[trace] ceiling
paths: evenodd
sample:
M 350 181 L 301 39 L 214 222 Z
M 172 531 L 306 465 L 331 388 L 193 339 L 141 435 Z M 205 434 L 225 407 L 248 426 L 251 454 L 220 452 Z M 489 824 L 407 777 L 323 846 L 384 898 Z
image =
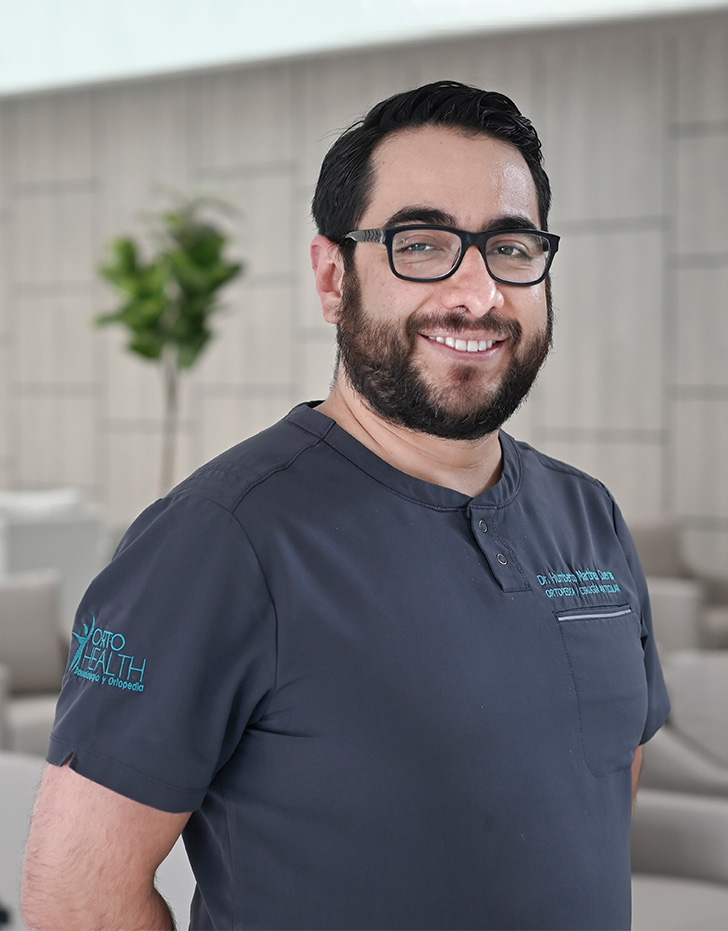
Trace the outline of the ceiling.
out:
M 0 95 L 182 71 L 381 44 L 608 19 L 693 12 L 728 7 L 727 0 L 505 0 L 0 0 Z

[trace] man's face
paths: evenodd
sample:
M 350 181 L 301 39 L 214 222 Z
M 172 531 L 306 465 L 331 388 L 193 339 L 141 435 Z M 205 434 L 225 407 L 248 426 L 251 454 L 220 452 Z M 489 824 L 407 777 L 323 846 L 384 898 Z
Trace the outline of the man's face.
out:
M 494 431 L 513 413 L 529 390 L 550 348 L 551 315 L 545 283 L 527 287 L 500 284 L 491 279 L 479 250 L 471 246 L 454 276 L 439 282 L 406 282 L 392 275 L 385 248 L 378 243 L 357 244 L 354 268 L 345 274 L 338 320 L 338 337 L 345 378 L 368 406 L 385 420 L 424 433 L 454 439 L 477 439 Z M 516 147 L 483 135 L 469 137 L 449 128 L 429 126 L 385 138 L 373 155 L 375 177 L 371 201 L 358 228 L 375 228 L 412 223 L 437 223 L 471 231 L 540 225 L 536 193 L 530 171 Z

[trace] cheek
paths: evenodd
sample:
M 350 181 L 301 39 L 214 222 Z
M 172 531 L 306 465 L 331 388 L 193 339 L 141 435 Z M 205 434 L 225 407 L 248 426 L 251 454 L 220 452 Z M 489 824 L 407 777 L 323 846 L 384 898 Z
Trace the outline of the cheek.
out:
M 546 326 L 548 318 L 548 301 L 545 282 L 530 288 L 521 289 L 521 293 L 515 296 L 511 309 L 525 327 L 531 326 L 535 329 L 542 329 Z
M 386 264 L 385 268 L 378 267 L 360 275 L 361 295 L 362 308 L 371 315 L 385 317 L 390 320 L 405 319 L 418 312 L 432 301 L 432 288 L 427 285 L 408 282 L 396 277 Z

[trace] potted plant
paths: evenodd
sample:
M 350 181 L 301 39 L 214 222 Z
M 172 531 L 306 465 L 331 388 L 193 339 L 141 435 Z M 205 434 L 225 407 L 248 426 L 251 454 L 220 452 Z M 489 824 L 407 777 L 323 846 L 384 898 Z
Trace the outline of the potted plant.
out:
M 196 363 L 212 335 L 209 318 L 220 308 L 220 290 L 243 271 L 242 263 L 228 260 L 225 253 L 229 238 L 209 216 L 224 205 L 209 198 L 181 199 L 169 209 L 151 216 L 156 250 L 146 259 L 141 243 L 130 236 L 117 237 L 110 243 L 110 259 L 99 268 L 100 275 L 114 287 L 122 301 L 116 310 L 95 317 L 97 325 L 122 324 L 128 331 L 128 350 L 159 367 L 163 383 L 163 421 L 160 484 L 160 494 L 166 493 L 173 484 L 178 420 L 180 375 Z

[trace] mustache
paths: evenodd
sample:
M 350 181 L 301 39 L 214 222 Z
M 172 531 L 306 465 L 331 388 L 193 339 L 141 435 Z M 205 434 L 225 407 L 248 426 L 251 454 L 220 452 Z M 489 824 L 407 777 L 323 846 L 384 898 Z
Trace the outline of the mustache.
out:
M 408 335 L 412 340 L 423 329 L 446 329 L 457 335 L 477 334 L 478 338 L 510 338 L 515 345 L 522 337 L 522 327 L 518 321 L 501 316 L 493 310 L 480 322 L 475 321 L 455 312 L 451 312 L 440 314 L 414 314 L 407 322 Z

